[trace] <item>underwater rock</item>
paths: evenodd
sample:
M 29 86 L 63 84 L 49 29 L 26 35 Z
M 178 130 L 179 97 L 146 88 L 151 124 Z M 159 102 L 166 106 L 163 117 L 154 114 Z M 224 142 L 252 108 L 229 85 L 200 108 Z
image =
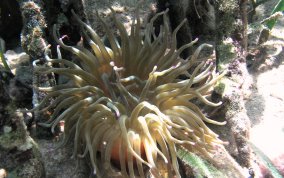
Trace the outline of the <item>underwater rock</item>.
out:
M 7 81 L 14 77 L 13 76 L 12 74 L 6 71 L 0 69 L 0 101 L 0 128 L 6 123 L 6 119 L 7 115 L 6 107 L 7 103 L 11 102 L 10 101 L 10 98 L 7 89 Z
M 23 49 L 20 47 L 19 47 L 12 50 L 7 50 L 4 55 L 6 58 L 8 64 L 13 73 L 15 74 L 16 71 L 15 70 L 21 66 L 29 66 L 30 62 L 30 56 L 24 52 L 23 53 Z
M 24 27 L 21 34 L 21 44 L 26 53 L 30 55 L 32 59 L 37 59 L 43 57 L 44 50 L 46 46 L 45 34 L 46 24 L 45 18 L 42 11 L 42 4 L 39 3 L 35 1 L 30 1 L 20 0 L 20 7 L 24 23 Z
M 23 114 L 19 112 L 14 110 L 12 106 L 11 108 L 6 108 L 8 113 L 9 113 L 6 119 L 10 120 L 9 125 L 4 126 L 0 128 L 2 133 L 0 137 L 0 168 L 5 170 L 5 174 L 9 177 L 13 177 L 18 178 L 22 177 L 29 178 L 40 178 L 45 177 L 44 165 L 43 164 L 40 153 L 36 144 L 33 140 L 29 135 L 26 129 L 26 126 L 24 122 Z M 7 131 L 3 134 L 4 127 L 10 127 L 10 130 L 4 129 Z
M 3 70 L 1 73 L 0 77 L 2 84 L 2 86 L 8 96 L 8 100 L 13 100 L 14 104 L 18 106 L 27 107 L 31 105 L 32 95 L 32 86 L 31 88 L 32 80 L 32 71 L 30 66 L 26 66 L 24 65 L 29 65 L 29 57 L 26 53 L 16 54 L 16 52 L 11 50 L 10 50 L 5 53 L 5 54 L 9 66 L 12 72 Z M 6 102 L 5 105 L 7 104 Z
M 5 169 L 0 169 L 0 178 L 6 178 L 7 177 L 7 173 Z
M 247 140 L 249 140 L 249 134 L 251 126 L 250 120 L 246 113 L 247 113 L 244 102 L 244 98 L 250 93 L 246 93 L 252 85 L 253 81 L 249 75 L 246 67 L 246 63 L 240 59 L 236 59 L 228 65 L 230 76 L 227 77 L 226 86 L 227 86 L 225 90 L 223 99 L 226 112 L 225 117 L 228 123 L 230 130 L 228 134 L 233 137 L 228 141 L 231 148 L 227 148 L 240 165 L 247 168 L 251 167 L 251 152 L 250 147 Z
M 14 104 L 26 106 L 29 104 L 31 104 L 32 96 L 32 88 L 27 85 L 23 83 L 19 80 L 16 78 L 15 78 L 9 81 L 9 97 L 16 103 Z

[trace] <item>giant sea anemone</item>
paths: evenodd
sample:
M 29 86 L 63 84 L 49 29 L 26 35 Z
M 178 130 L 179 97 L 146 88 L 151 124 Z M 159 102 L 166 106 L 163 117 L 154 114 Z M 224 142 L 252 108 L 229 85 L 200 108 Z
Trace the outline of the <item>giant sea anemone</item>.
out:
M 83 35 L 91 50 L 77 46 L 67 46 L 58 36 L 54 26 L 54 36 L 57 43 L 64 49 L 78 56 L 79 64 L 65 59 L 51 59 L 46 52 L 45 56 L 47 63 L 54 65 L 39 65 L 38 61 L 34 61 L 35 71 L 41 74 L 48 74 L 53 73 L 66 76 L 71 80 L 67 83 L 39 89 L 48 93 L 40 104 L 32 110 L 44 111 L 52 109 L 53 113 L 50 120 L 40 125 L 51 127 L 52 131 L 60 121 L 65 121 L 62 145 L 74 138 L 74 156 L 87 158 L 91 164 L 98 177 L 111 177 L 111 175 L 120 175 L 124 177 L 146 177 L 148 172 L 155 177 L 180 177 L 176 151 L 177 147 L 182 147 L 191 152 L 195 152 L 209 156 L 214 153 L 215 145 L 223 143 L 214 132 L 207 127 L 204 122 L 220 125 L 225 124 L 208 119 L 193 101 L 198 100 L 210 106 L 216 106 L 221 103 L 212 103 L 207 99 L 208 91 L 223 75 L 213 76 L 213 65 L 204 61 L 199 64 L 197 59 L 201 50 L 205 47 L 212 47 L 207 44 L 203 44 L 197 48 L 193 55 L 185 60 L 179 58 L 180 53 L 187 48 L 192 46 L 196 40 L 176 50 L 176 35 L 183 23 L 181 24 L 170 34 L 166 19 L 166 11 L 155 15 L 147 25 L 144 31 L 141 30 L 141 22 L 138 16 L 138 9 L 132 24 L 130 34 L 128 34 L 122 23 L 117 19 L 113 10 L 112 17 L 119 32 L 121 42 L 118 41 L 113 32 L 102 18 L 98 15 L 111 47 L 106 47 L 101 39 L 91 27 L 85 23 L 73 12 L 74 17 L 82 29 Z M 157 37 L 154 33 L 153 23 L 158 16 L 163 16 L 164 23 Z M 187 76 L 184 80 L 179 79 L 180 75 Z M 195 66 L 192 73 L 187 72 Z M 168 40 L 171 35 L 171 42 Z

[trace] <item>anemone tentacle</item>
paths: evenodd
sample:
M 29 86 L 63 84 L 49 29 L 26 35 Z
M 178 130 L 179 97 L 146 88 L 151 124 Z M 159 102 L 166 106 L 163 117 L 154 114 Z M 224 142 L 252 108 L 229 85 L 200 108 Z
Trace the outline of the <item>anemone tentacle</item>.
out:
M 198 100 L 210 106 L 217 106 L 222 103 L 214 103 L 208 100 L 207 96 L 211 88 L 224 74 L 220 74 L 216 78 L 213 74 L 214 66 L 203 61 L 199 63 L 197 59 L 202 49 L 212 46 L 204 43 L 196 49 L 192 56 L 185 60 L 179 58 L 180 53 L 195 44 L 197 39 L 188 44 L 176 49 L 176 34 L 183 25 L 184 21 L 170 34 L 166 19 L 167 11 L 156 14 L 147 25 L 143 33 L 141 29 L 141 22 L 137 10 L 136 14 L 131 27 L 131 32 L 129 36 L 123 25 L 116 17 L 113 9 L 111 15 L 120 35 L 121 44 L 117 39 L 102 17 L 96 14 L 106 32 L 107 37 L 110 43 L 110 47 L 106 47 L 95 31 L 72 11 L 77 22 L 81 27 L 86 41 L 90 46 L 91 50 L 82 47 L 70 46 L 63 43 L 62 39 L 58 37 L 55 25 L 53 34 L 56 41 L 62 48 L 74 54 L 80 59 L 79 65 L 62 58 L 60 53 L 58 59 L 51 59 L 46 51 L 45 58 L 50 63 L 60 67 L 41 66 L 35 61 L 35 71 L 41 74 L 54 73 L 67 76 L 71 82 L 47 88 L 39 88 L 48 94 L 34 110 L 44 111 L 53 109 L 53 115 L 47 123 L 41 123 L 41 125 L 54 128 L 62 119 L 65 123 L 62 145 L 66 144 L 74 137 L 74 157 L 87 157 L 98 177 L 108 174 L 118 174 L 124 177 L 146 177 L 146 169 L 155 177 L 163 177 L 165 171 L 169 177 L 180 177 L 176 152 L 177 147 L 183 147 L 191 151 L 209 156 L 213 154 L 215 145 L 223 144 L 216 134 L 207 127 L 205 122 L 222 126 L 226 122 L 218 122 L 207 118 L 193 101 Z M 158 36 L 155 35 L 153 26 L 154 22 L 159 16 L 163 16 L 164 23 Z M 184 80 L 178 80 L 180 74 L 189 77 Z M 172 39 L 171 44 L 168 40 L 169 35 Z M 194 67 L 193 73 L 187 72 Z M 56 99 L 49 103 L 51 97 Z

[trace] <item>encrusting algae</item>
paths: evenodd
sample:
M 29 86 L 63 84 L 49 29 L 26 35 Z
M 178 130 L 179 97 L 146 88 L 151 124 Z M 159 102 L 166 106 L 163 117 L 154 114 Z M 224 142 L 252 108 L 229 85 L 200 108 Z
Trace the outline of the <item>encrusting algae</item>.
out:
M 92 28 L 84 22 L 73 12 L 74 17 L 81 27 L 85 39 L 91 47 L 92 51 L 82 47 L 66 45 L 57 35 L 54 26 L 54 37 L 58 44 L 65 50 L 69 51 L 78 57 L 80 64 L 76 64 L 65 59 L 50 59 L 47 48 L 45 57 L 47 63 L 57 64 L 61 67 L 40 66 L 38 61 L 34 62 L 36 72 L 43 74 L 55 73 L 69 77 L 72 82 L 39 89 L 48 93 L 41 103 L 34 110 L 44 111 L 54 109 L 51 119 L 41 125 L 51 127 L 53 132 L 55 127 L 60 121 L 64 121 L 64 137 L 62 142 L 63 146 L 74 137 L 74 156 L 81 158 L 85 157 L 90 161 L 95 173 L 99 177 L 117 175 L 124 177 L 145 177 L 149 173 L 154 177 L 181 177 L 179 171 L 176 151 L 177 147 L 182 147 L 191 152 L 199 153 L 210 157 L 214 151 L 215 146 L 223 143 L 214 132 L 207 127 L 204 122 L 220 125 L 226 124 L 208 119 L 192 101 L 197 99 L 210 106 L 217 106 L 221 103 L 212 103 L 206 99 L 209 90 L 223 75 L 213 76 L 213 65 L 202 62 L 194 69 L 192 75 L 188 71 L 191 67 L 196 66 L 199 53 L 205 47 L 212 47 L 206 43 L 199 46 L 192 56 L 185 60 L 179 58 L 180 53 L 194 44 L 197 40 L 176 50 L 176 35 L 183 23 L 178 26 L 171 35 L 171 45 L 168 40 L 169 30 L 166 20 L 166 12 L 157 13 L 147 25 L 143 35 L 141 28 L 141 22 L 138 16 L 138 9 L 132 24 L 129 36 L 122 23 L 117 20 L 112 9 L 112 17 L 119 32 L 121 40 L 119 44 L 113 32 L 101 17 L 97 15 L 103 26 L 110 44 L 110 48 L 105 46 L 100 38 Z M 164 24 L 161 28 L 159 35 L 155 37 L 153 23 L 158 16 L 163 16 Z M 182 80 L 177 78 L 181 75 L 185 75 L 188 79 Z M 50 98 L 54 98 L 51 103 Z

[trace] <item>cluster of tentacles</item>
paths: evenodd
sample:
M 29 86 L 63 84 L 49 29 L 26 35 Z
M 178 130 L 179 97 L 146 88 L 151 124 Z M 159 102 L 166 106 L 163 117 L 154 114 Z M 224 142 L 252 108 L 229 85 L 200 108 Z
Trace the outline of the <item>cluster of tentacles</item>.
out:
M 46 52 L 45 56 L 47 63 L 57 67 L 39 65 L 38 60 L 34 63 L 36 71 L 41 74 L 48 74 L 53 73 L 67 76 L 71 80 L 67 83 L 39 89 L 48 93 L 43 100 L 34 110 L 46 111 L 52 109 L 53 113 L 50 120 L 40 125 L 51 127 L 53 131 L 55 127 L 61 120 L 65 122 L 63 145 L 74 138 L 74 157 L 87 157 L 98 176 L 119 174 L 123 177 L 145 177 L 149 172 L 155 177 L 180 177 L 176 152 L 177 147 L 181 146 L 191 151 L 210 156 L 214 151 L 215 145 L 223 143 L 214 132 L 205 125 L 204 121 L 219 125 L 225 124 L 208 119 L 192 101 L 197 99 L 213 107 L 218 105 L 207 100 L 208 91 L 222 76 L 213 77 L 213 65 L 202 62 L 197 65 L 197 58 L 203 47 L 212 47 L 207 44 L 200 45 L 191 57 L 185 60 L 178 58 L 181 52 L 194 44 L 196 40 L 176 50 L 176 35 L 183 23 L 181 24 L 170 34 L 167 25 L 162 26 L 158 36 L 154 35 L 153 23 L 158 16 L 162 16 L 166 25 L 166 12 L 159 13 L 147 24 L 145 30 L 141 31 L 141 23 L 137 11 L 136 15 L 131 28 L 132 33 L 128 34 L 122 23 L 118 21 L 113 11 L 112 18 L 120 34 L 121 42 L 118 41 L 113 32 L 101 17 L 97 16 L 100 20 L 106 32 L 107 37 L 110 43 L 110 47 L 106 47 L 101 39 L 91 27 L 85 23 L 73 12 L 75 19 L 81 26 L 84 38 L 89 44 L 92 51 L 82 47 L 74 46 L 67 46 L 59 37 L 54 29 L 54 35 L 57 42 L 61 47 L 77 56 L 79 60 L 79 64 L 61 58 L 57 59 L 51 59 Z M 197 66 L 192 73 L 187 72 L 192 66 Z M 188 78 L 181 80 L 177 78 L 182 75 Z M 171 35 L 171 44 L 167 39 Z

